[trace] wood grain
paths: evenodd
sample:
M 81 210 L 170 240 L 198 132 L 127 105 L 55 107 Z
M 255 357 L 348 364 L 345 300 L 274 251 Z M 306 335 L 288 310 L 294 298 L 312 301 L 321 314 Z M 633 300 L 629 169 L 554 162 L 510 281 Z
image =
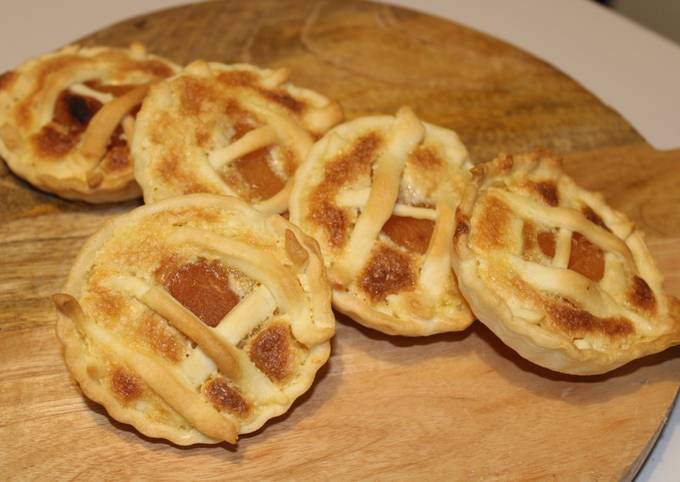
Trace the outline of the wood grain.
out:
M 463 333 L 416 339 L 383 336 L 341 317 L 331 359 L 312 388 L 289 412 L 233 446 L 182 448 L 144 437 L 109 418 L 99 406 L 84 399 L 64 368 L 54 330 L 54 311 L 46 297 L 60 288 L 84 239 L 109 218 L 138 204 L 95 207 L 63 201 L 34 190 L 1 167 L 0 172 L 0 434 L 0 479 L 240 478 L 313 480 L 328 479 L 607 480 L 632 477 L 664 423 L 680 384 L 680 347 L 640 360 L 605 376 L 578 378 L 555 374 L 520 359 L 479 323 Z M 615 112 L 555 68 L 507 44 L 454 23 L 405 10 L 356 1 L 324 2 L 297 0 L 233 1 L 192 5 L 139 17 L 91 34 L 83 43 L 123 45 L 141 39 L 155 52 L 184 63 L 198 57 L 225 62 L 246 61 L 269 67 L 289 66 L 295 82 L 341 100 L 349 118 L 376 112 L 392 113 L 403 104 L 412 105 L 424 119 L 458 130 L 477 163 L 502 152 L 519 152 L 541 145 L 563 154 L 566 169 L 584 186 L 604 192 L 612 204 L 632 217 L 648 233 L 651 247 L 667 277 L 667 290 L 680 296 L 680 151 L 656 152 Z

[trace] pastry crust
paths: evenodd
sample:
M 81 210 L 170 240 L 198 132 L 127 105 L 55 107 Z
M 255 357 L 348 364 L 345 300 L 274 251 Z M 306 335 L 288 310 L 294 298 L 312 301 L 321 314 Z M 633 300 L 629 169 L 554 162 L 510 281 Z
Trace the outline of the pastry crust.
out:
M 135 110 L 141 104 L 150 84 L 177 72 L 179 67 L 165 59 L 148 54 L 142 44 L 134 44 L 128 49 L 70 45 L 57 52 L 32 59 L 0 77 L 0 153 L 12 171 L 36 187 L 64 198 L 97 203 L 120 201 L 139 197 L 140 189 L 133 177 L 133 165 L 128 146 L 133 131 Z
M 389 334 L 423 336 L 441 332 L 463 330 L 473 321 L 473 316 L 458 290 L 450 262 L 455 209 L 469 177 L 467 151 L 454 132 L 419 121 L 410 108 L 402 108 L 395 116 L 379 116 L 360 118 L 338 126 L 316 143 L 298 174 L 290 201 L 290 220 L 319 241 L 333 286 L 333 306 L 364 325 Z
M 580 375 L 604 373 L 642 356 L 660 351 L 680 341 L 680 323 L 671 313 L 675 300 L 665 295 L 662 288 L 663 280 L 645 244 L 643 235 L 625 215 L 610 208 L 599 193 L 589 192 L 579 187 L 562 171 L 558 159 L 546 152 L 512 156 L 502 155 L 493 161 L 473 168 L 474 183 L 470 185 L 458 210 L 453 262 L 460 288 L 476 316 L 509 346 L 531 362 L 559 372 Z
M 343 119 L 340 105 L 312 91 L 297 87 L 287 81 L 289 73 L 284 69 L 262 69 L 246 64 L 227 65 L 200 61 L 192 62 L 180 75 L 153 87 L 139 114 L 132 150 L 136 160 L 135 175 L 143 189 L 145 202 L 150 203 L 173 196 L 201 192 L 236 196 L 249 202 L 262 212 L 279 213 L 286 211 L 295 171 L 305 158 L 315 139 Z
M 136 209 L 109 222 L 86 242 L 72 269 L 63 292 L 53 297 L 59 313 L 57 327 L 67 366 L 88 397 L 104 406 L 114 419 L 131 424 L 146 436 L 165 438 L 177 444 L 235 442 L 238 434 L 255 431 L 271 418 L 286 412 L 294 400 L 310 387 L 318 369 L 328 360 L 335 322 L 330 303 L 331 294 L 317 244 L 296 227 L 277 215 L 266 216 L 234 197 L 200 194 L 178 197 Z

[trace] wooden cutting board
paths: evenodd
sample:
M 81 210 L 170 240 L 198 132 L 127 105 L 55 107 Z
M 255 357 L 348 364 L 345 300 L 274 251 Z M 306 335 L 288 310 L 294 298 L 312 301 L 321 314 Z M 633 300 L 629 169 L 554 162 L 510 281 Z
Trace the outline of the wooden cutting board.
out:
M 135 207 L 135 203 L 100 208 L 65 201 L 37 192 L 2 168 L 0 175 L 0 479 L 72 479 L 180 478 L 325 479 L 594 480 L 629 479 L 635 474 L 664 424 L 680 384 L 680 348 L 640 360 L 602 377 L 575 378 L 543 370 L 517 357 L 479 323 L 462 333 L 413 339 L 381 335 L 341 317 L 330 360 L 310 392 L 297 401 L 290 412 L 240 440 L 237 447 L 226 445 L 183 448 L 147 438 L 108 417 L 103 409 L 83 398 L 63 365 L 54 331 L 55 313 L 47 297 L 61 287 L 80 246 L 107 218 Z M 263 0 L 244 2 L 232 1 L 194 5 L 150 14 L 109 27 L 84 39 L 83 43 L 122 45 L 141 39 L 152 51 L 183 63 L 198 57 L 223 62 L 245 61 L 268 67 L 290 66 L 293 81 L 340 100 L 349 118 L 372 113 L 393 113 L 401 104 L 411 105 L 425 120 L 456 129 L 476 162 L 490 159 L 500 151 L 519 152 L 543 145 L 564 155 L 566 168 L 583 186 L 604 192 L 609 201 L 643 227 L 667 279 L 668 291 L 680 296 L 680 151 L 654 151 L 623 118 L 555 68 L 507 44 L 454 23 L 405 10 L 356 1 Z

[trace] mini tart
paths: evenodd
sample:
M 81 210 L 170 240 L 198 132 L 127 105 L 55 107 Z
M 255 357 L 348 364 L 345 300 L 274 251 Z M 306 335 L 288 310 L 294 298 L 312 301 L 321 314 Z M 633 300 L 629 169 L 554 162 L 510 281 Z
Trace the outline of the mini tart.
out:
M 343 119 L 340 105 L 312 91 L 297 87 L 287 81 L 289 71 L 262 69 L 246 64 L 227 65 L 195 61 L 177 76 L 152 88 L 139 113 L 132 150 L 136 160 L 135 175 L 143 189 L 145 202 L 150 203 L 174 196 L 199 192 L 237 196 L 265 213 L 281 213 L 287 209 L 291 186 L 298 166 L 303 162 L 315 139 Z
M 179 67 L 165 59 L 148 54 L 142 44 L 134 44 L 128 49 L 69 46 L 57 52 L 32 59 L 15 69 L 0 76 L 0 153 L 14 173 L 38 188 L 64 198 L 97 203 L 120 201 L 137 197 L 142 193 L 133 176 L 133 162 L 129 149 L 137 110 L 152 83 L 176 73 Z
M 58 310 L 57 334 L 64 346 L 64 361 L 87 397 L 103 405 L 114 419 L 132 425 L 147 436 L 164 438 L 180 445 L 200 443 L 235 442 L 238 434 L 255 431 L 269 419 L 287 411 L 295 399 L 309 389 L 317 371 L 328 360 L 335 322 L 331 307 L 331 292 L 316 242 L 278 215 L 266 216 L 234 197 L 201 194 L 180 197 L 141 207 L 111 221 L 87 241 L 72 268 L 63 293 L 52 296 Z
M 333 306 L 364 325 L 389 334 L 420 336 L 441 332 L 463 330 L 473 321 L 473 316 L 458 290 L 450 262 L 455 209 L 469 177 L 467 151 L 455 133 L 446 129 L 421 122 L 409 108 L 402 108 L 395 116 L 379 116 L 360 118 L 334 128 L 314 146 L 303 166 L 299 169 L 290 204 L 290 219 L 320 243 L 333 288 Z
M 513 156 L 502 155 L 492 162 L 477 166 L 472 170 L 474 179 L 457 212 L 453 263 L 460 289 L 476 316 L 506 344 L 530 361 L 555 371 L 578 375 L 598 374 L 612 370 L 636 358 L 660 351 L 680 341 L 680 322 L 669 311 L 677 309 L 677 300 L 664 294 L 662 287 L 663 280 L 645 244 L 643 235 L 626 216 L 608 207 L 601 195 L 584 190 L 563 172 L 557 159 L 546 153 Z

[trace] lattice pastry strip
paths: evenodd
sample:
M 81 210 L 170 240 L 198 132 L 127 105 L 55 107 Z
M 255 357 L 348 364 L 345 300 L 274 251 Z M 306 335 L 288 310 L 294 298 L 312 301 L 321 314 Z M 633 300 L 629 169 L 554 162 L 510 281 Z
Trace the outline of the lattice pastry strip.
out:
M 317 136 L 322 134 L 343 118 L 339 105 L 314 92 L 297 87 L 288 82 L 289 73 L 286 69 L 270 70 L 243 64 L 227 65 L 195 61 L 176 77 L 155 87 L 144 104 L 140 113 L 133 146 L 134 155 L 142 160 L 136 166 L 136 176 L 144 190 L 145 201 L 149 203 L 180 194 L 203 192 L 238 196 L 255 205 L 258 210 L 269 213 L 286 211 L 296 168 L 303 161 Z
M 65 347 L 65 361 L 86 395 L 104 405 L 115 419 L 132 424 L 146 435 L 166 438 L 178 444 L 234 442 L 238 434 L 255 431 L 270 418 L 286 411 L 293 401 L 310 387 L 317 369 L 327 360 L 335 324 L 330 306 L 330 291 L 317 245 L 294 226 L 277 215 L 266 217 L 235 198 L 202 194 L 175 198 L 137 209 L 113 221 L 86 243 L 71 272 L 64 293 L 53 296 L 61 314 L 57 331 Z
M 189 382 L 181 388 L 186 391 L 204 384 L 217 368 L 221 374 L 239 383 L 242 390 L 248 394 L 250 399 L 258 403 L 267 402 L 285 403 L 286 397 L 249 358 L 237 345 L 256 327 L 271 317 L 273 309 L 262 312 L 249 312 L 255 302 L 265 302 L 264 306 L 276 308 L 276 303 L 269 289 L 261 285 L 232 309 L 216 327 L 210 327 L 205 324 L 161 287 L 148 285 L 135 277 L 118 278 L 114 279 L 112 284 L 129 294 L 160 315 L 197 345 L 181 364 L 182 376 Z M 201 426 L 196 426 L 201 432 L 206 433 Z M 243 375 L 244 370 L 248 376 Z
M 335 275 L 341 283 L 348 284 L 365 264 L 370 254 L 371 249 L 382 227 L 392 214 L 394 205 L 398 199 L 401 176 L 409 153 L 421 142 L 424 136 L 424 127 L 411 111 L 404 110 L 398 113 L 393 127 L 393 131 L 383 151 L 378 157 L 373 167 L 372 183 L 368 198 L 359 215 L 353 230 L 349 236 L 348 244 L 344 251 L 344 255 L 335 265 Z
M 108 357 L 120 360 L 135 373 L 141 374 L 144 381 L 164 402 L 194 426 L 200 430 L 203 435 L 198 441 L 203 442 L 225 439 L 235 443 L 238 430 L 238 423 L 230 417 L 224 417 L 212 407 L 196 392 L 187 388 L 180 375 L 164 367 L 155 359 L 132 349 L 86 317 L 76 299 L 68 295 L 59 294 L 54 297 L 55 303 L 61 312 L 73 320 L 84 337 L 94 344 L 94 348 L 105 352 Z M 163 436 L 183 445 L 184 439 L 175 440 L 162 429 L 160 432 L 151 432 L 152 436 Z M 115 410 L 112 416 L 116 416 Z
M 453 132 L 421 122 L 409 108 L 402 108 L 395 117 L 383 116 L 362 118 L 338 126 L 317 142 L 299 172 L 290 201 L 290 219 L 319 241 L 334 286 L 333 295 L 334 306 L 363 324 L 390 334 L 421 335 L 463 329 L 472 322 L 472 316 L 457 289 L 450 263 L 455 207 L 467 181 L 467 151 Z
M 136 113 L 151 84 L 178 71 L 179 67 L 163 58 L 147 54 L 142 44 L 134 44 L 128 49 L 104 48 L 83 48 L 73 45 L 54 53 L 32 59 L 2 76 L 0 83 L 0 152 L 13 172 L 39 188 L 69 199 L 78 199 L 96 203 L 123 200 L 139 196 L 140 190 L 133 177 L 133 160 L 129 151 L 133 133 Z
M 504 156 L 473 169 L 475 183 L 471 184 L 458 208 L 453 261 L 460 288 L 478 319 L 489 326 L 503 341 L 527 359 L 553 370 L 582 375 L 606 372 L 644 355 L 660 351 L 680 341 L 680 324 L 671 312 L 677 301 L 663 293 L 663 279 L 645 245 L 642 235 L 626 217 L 608 207 L 601 195 L 583 190 L 561 171 L 558 160 L 548 154 L 537 153 L 520 156 Z

